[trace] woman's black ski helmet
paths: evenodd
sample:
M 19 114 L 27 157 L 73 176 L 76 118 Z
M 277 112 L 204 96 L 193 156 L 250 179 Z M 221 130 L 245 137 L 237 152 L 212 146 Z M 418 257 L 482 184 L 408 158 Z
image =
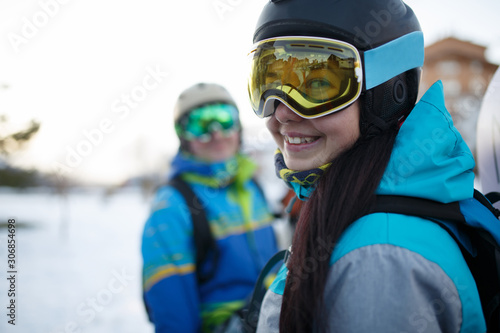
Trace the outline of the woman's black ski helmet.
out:
M 310 36 L 334 39 L 344 41 L 356 47 L 360 53 L 365 75 L 361 105 L 370 114 L 376 116 L 369 120 L 371 124 L 383 129 L 387 122 L 408 115 L 416 102 L 424 49 L 420 25 L 411 8 L 400 0 L 271 0 L 264 8 L 259 18 L 253 39 L 254 43 L 270 38 L 286 36 Z

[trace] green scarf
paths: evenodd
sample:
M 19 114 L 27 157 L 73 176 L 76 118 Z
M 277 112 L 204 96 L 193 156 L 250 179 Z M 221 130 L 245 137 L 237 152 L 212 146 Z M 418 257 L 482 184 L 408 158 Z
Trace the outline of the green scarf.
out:
M 182 178 L 188 182 L 202 184 L 209 187 L 216 188 L 220 188 L 232 185 L 228 193 L 229 200 L 235 202 L 241 207 L 245 228 L 247 230 L 252 230 L 252 212 L 251 208 L 253 205 L 251 192 L 245 188 L 245 183 L 252 178 L 258 166 L 246 156 L 238 153 L 235 157 L 226 161 L 211 163 L 197 160 L 193 157 L 187 155 L 178 157 L 175 166 L 183 165 L 185 171 L 182 174 Z
M 226 161 L 210 163 L 197 160 L 191 156 L 183 156 L 182 163 L 175 163 L 182 166 L 178 168 L 182 174 L 182 178 L 189 182 L 197 183 L 216 188 L 224 187 L 232 183 L 235 183 L 239 186 L 252 177 L 256 169 L 256 165 L 247 157 L 238 153 L 236 156 Z

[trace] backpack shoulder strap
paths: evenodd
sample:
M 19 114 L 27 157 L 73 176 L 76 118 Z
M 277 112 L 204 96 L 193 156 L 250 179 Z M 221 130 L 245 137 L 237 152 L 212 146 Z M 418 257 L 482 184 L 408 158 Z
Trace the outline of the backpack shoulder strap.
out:
M 393 213 L 423 217 L 451 221 L 463 224 L 465 224 L 465 219 L 460 210 L 460 206 L 458 202 L 454 202 L 446 204 L 426 199 L 413 197 L 389 195 L 378 195 L 374 206 L 369 210 L 368 214 L 379 212 Z
M 285 250 L 282 250 L 274 254 L 268 261 L 261 271 L 257 280 L 254 286 L 254 289 L 247 309 L 244 310 L 242 316 L 242 328 L 244 333 L 252 333 L 256 331 L 258 320 L 263 299 L 267 290 L 264 286 L 265 279 L 271 271 L 278 263 L 282 261 L 286 264 L 288 257 L 290 254 L 290 248 Z
M 176 189 L 183 197 L 190 212 L 193 225 L 193 236 L 196 253 L 196 274 L 198 283 L 202 283 L 212 278 L 215 272 L 219 254 L 215 239 L 210 229 L 210 226 L 206 216 L 206 212 L 203 204 L 193 191 L 188 183 L 180 177 L 174 177 L 167 183 Z M 210 255 L 212 255 L 214 262 L 209 272 L 202 274 L 200 267 Z
M 486 236 L 490 231 L 487 226 L 480 223 L 472 224 L 467 220 L 462 211 L 463 207 L 469 214 L 484 205 L 482 210 L 493 215 L 483 215 L 483 218 L 495 216 L 494 219 L 499 216 L 499 211 L 493 207 L 489 201 L 479 191 L 474 190 L 474 200 L 467 199 L 463 201 L 449 203 L 445 204 L 431 200 L 414 197 L 377 195 L 375 204 L 366 214 L 379 212 L 394 213 L 415 216 L 425 218 L 438 224 L 442 227 L 454 238 L 456 242 L 475 257 L 475 249 L 471 242 L 468 231 L 472 228 L 476 233 L 485 234 L 486 239 L 489 241 L 491 237 Z M 480 217 L 477 222 L 481 222 Z

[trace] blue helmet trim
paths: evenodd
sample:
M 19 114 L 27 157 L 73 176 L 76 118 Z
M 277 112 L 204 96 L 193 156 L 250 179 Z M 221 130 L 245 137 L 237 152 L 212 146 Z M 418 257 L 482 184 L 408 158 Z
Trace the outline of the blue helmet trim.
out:
M 406 71 L 415 68 L 423 66 L 424 60 L 424 40 L 422 31 L 416 31 L 405 35 L 373 49 L 364 52 L 364 66 L 365 84 L 366 90 L 373 88 Z

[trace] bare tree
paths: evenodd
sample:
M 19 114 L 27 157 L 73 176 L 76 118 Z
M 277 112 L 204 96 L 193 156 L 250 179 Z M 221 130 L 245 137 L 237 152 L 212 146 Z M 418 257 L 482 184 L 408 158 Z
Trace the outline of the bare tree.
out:
M 5 157 L 16 151 L 20 150 L 24 147 L 26 143 L 32 139 L 35 134 L 39 131 L 40 127 L 40 123 L 36 121 L 32 120 L 28 126 L 24 129 L 11 133 L 7 133 L 8 123 L 8 118 L 4 115 L 0 115 L 0 154 L 4 155 Z

